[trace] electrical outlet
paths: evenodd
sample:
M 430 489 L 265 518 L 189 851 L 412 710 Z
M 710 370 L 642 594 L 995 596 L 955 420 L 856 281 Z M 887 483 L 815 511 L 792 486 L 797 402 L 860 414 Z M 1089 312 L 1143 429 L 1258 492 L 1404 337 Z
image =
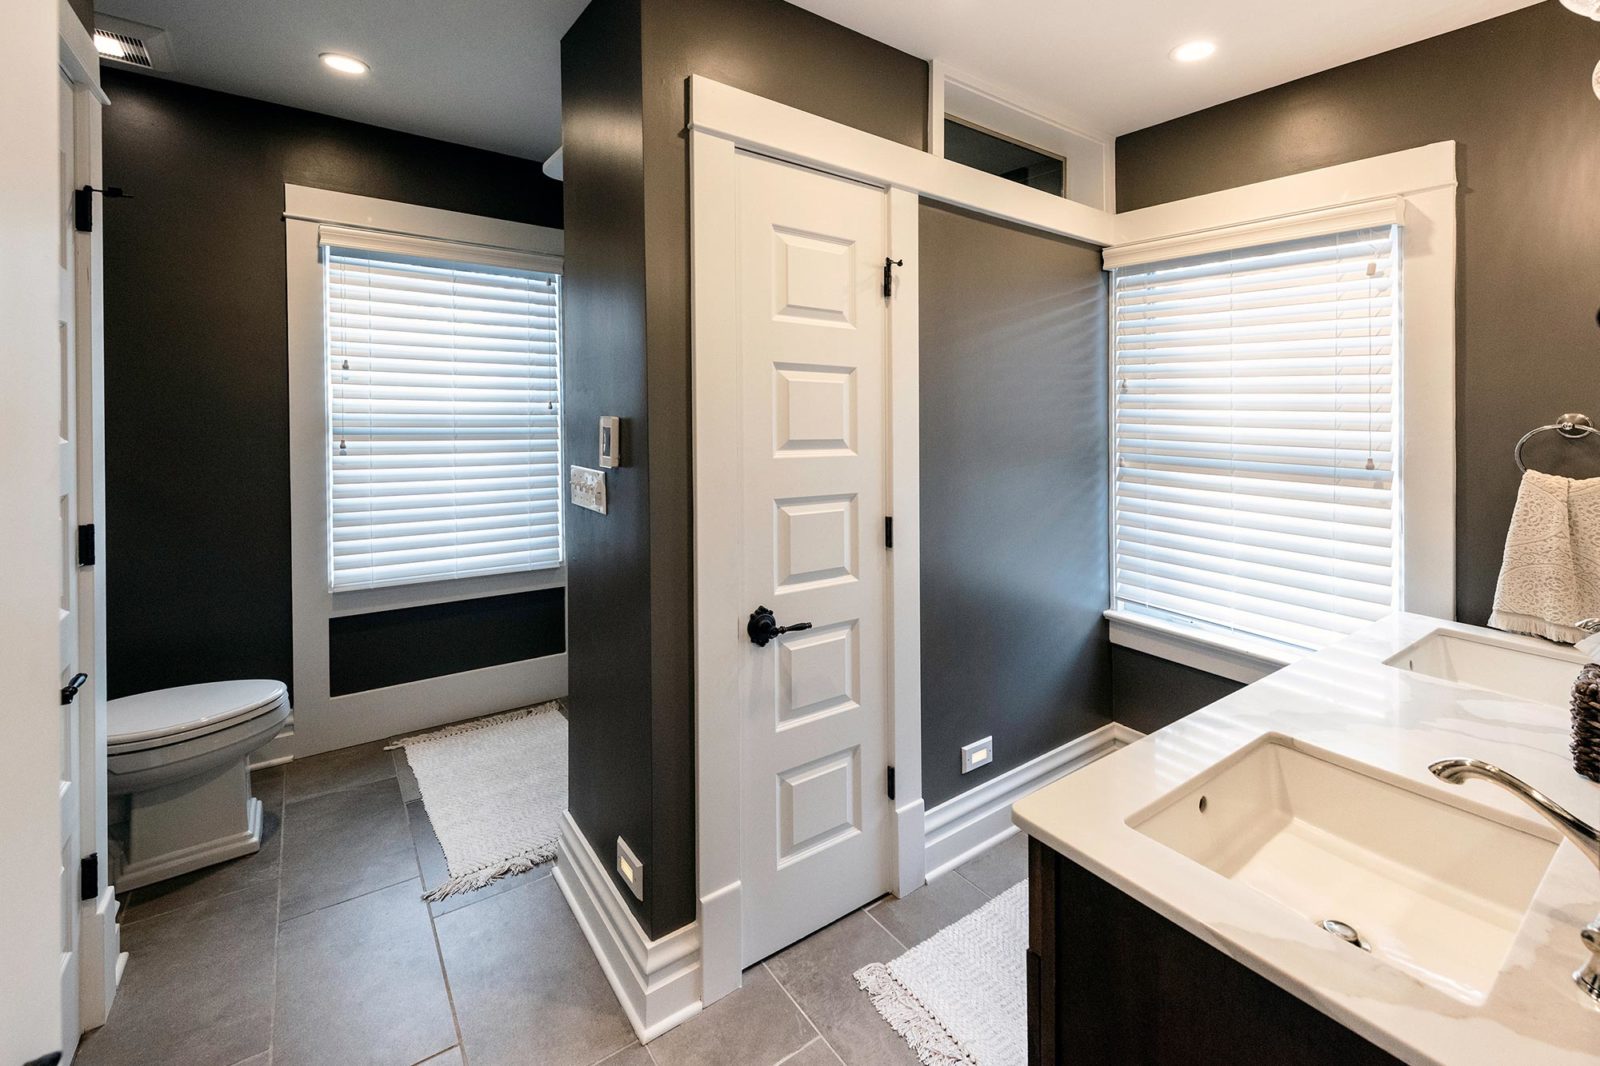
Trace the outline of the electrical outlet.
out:
M 643 864 L 634 854 L 620 835 L 616 841 L 617 847 L 616 865 L 617 871 L 636 898 L 642 901 L 644 896 Z
M 604 471 L 573 465 L 570 470 L 569 495 L 573 505 L 602 514 L 607 514 L 607 502 L 606 481 Z
M 991 762 L 993 758 L 993 738 L 990 736 L 966 745 L 961 748 L 961 773 L 964 774 Z

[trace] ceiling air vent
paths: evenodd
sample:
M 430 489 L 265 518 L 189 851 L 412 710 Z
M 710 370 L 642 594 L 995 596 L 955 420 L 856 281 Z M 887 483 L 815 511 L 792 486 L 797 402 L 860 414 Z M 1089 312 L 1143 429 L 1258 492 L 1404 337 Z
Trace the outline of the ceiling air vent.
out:
M 103 64 L 149 71 L 171 71 L 173 67 L 167 32 L 161 29 L 106 15 L 96 15 L 93 37 L 95 46 Z

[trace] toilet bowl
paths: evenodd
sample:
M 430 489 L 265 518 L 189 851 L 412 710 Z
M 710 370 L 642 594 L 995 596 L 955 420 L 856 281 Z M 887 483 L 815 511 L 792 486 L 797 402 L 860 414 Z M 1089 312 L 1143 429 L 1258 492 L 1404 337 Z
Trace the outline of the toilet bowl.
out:
M 121 892 L 260 850 L 263 806 L 250 792 L 248 757 L 277 734 L 291 712 L 288 692 L 280 681 L 239 679 L 152 691 L 107 702 L 107 784 L 110 797 L 128 796 L 128 838 L 125 858 L 113 878 Z

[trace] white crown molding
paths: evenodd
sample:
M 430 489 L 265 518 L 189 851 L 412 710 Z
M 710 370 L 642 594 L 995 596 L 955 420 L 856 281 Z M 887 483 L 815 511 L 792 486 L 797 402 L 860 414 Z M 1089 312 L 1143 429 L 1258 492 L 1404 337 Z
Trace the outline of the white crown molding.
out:
M 1139 739 L 1144 735 L 1122 724 L 1111 722 L 995 777 L 928 810 L 924 818 L 927 879 L 931 882 L 1017 831 L 1011 819 L 1011 806 L 1023 797 L 1113 751 Z
M 700 1012 L 700 924 L 691 923 L 653 941 L 645 933 L 569 812 L 563 812 L 554 878 L 641 1042 L 647 1042 Z

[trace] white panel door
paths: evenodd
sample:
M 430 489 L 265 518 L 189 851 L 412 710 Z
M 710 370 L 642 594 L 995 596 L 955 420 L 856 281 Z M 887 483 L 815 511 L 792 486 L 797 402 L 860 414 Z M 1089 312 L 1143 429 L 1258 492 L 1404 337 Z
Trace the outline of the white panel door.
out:
M 63 71 L 59 85 L 59 113 L 61 146 L 58 351 L 61 387 L 58 414 L 58 459 L 59 465 L 58 544 L 61 555 L 58 614 L 60 683 L 65 688 L 79 671 L 77 532 L 77 309 L 73 188 L 77 172 L 75 151 L 76 131 L 74 111 L 78 99 L 73 85 Z M 59 976 L 62 1011 L 62 1043 L 65 1061 L 70 1061 L 79 1036 L 78 1010 L 79 874 L 79 724 L 76 706 L 65 704 L 53 709 L 60 719 L 60 811 L 59 870 L 61 962 Z
M 887 689 L 885 520 L 887 501 L 887 397 L 888 311 L 881 289 L 888 239 L 888 199 L 885 190 L 739 152 L 737 272 L 742 414 L 743 560 L 744 610 L 769 607 L 779 625 L 812 624 L 744 651 L 740 690 L 744 694 L 742 792 L 743 963 L 751 964 L 886 892 L 892 886 L 892 805 L 887 793 L 891 717 Z

